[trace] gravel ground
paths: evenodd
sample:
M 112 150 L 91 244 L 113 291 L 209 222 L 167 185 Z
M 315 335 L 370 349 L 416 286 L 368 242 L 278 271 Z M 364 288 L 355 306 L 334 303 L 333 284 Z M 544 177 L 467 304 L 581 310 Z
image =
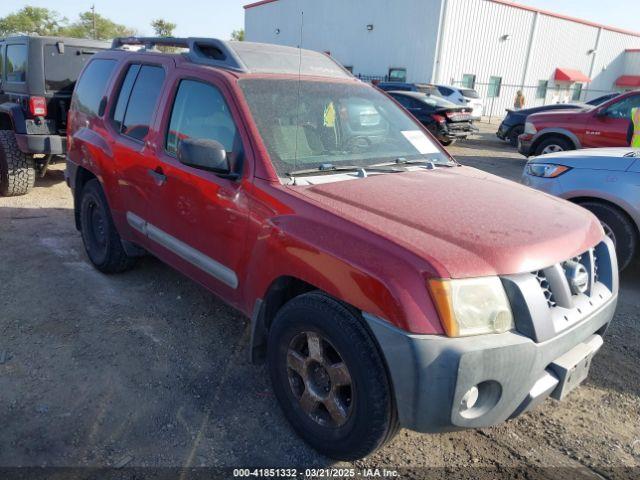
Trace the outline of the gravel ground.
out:
M 63 180 L 63 166 L 55 166 L 27 197 L 0 198 L 0 459 L 0 466 L 189 467 L 328 467 L 336 465 L 307 447 L 290 429 L 275 402 L 264 367 L 250 365 L 247 359 L 248 321 L 195 283 L 153 258 L 144 258 L 136 269 L 123 275 L 106 276 L 95 271 L 86 259 L 78 232 L 74 229 L 71 195 Z M 341 467 L 396 469 L 402 478 L 466 476 L 470 478 L 510 475 L 522 478 L 626 478 L 640 474 L 640 313 L 640 265 L 633 266 L 623 277 L 618 311 L 601 352 L 595 358 L 589 380 L 561 404 L 549 399 L 540 409 L 495 428 L 436 435 L 422 435 L 404 430 L 385 448 L 362 460 Z M 494 137 L 495 126 L 484 126 L 478 136 L 449 149 L 462 162 L 518 181 L 525 161 L 512 149 Z

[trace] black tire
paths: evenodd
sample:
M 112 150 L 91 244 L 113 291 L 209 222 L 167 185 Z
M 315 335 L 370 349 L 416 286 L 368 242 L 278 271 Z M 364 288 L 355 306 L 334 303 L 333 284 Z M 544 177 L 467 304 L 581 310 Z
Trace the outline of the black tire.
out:
M 93 265 L 100 271 L 104 273 L 119 273 L 132 268 L 135 264 L 136 259 L 127 255 L 122 245 L 120 237 L 116 229 L 102 188 L 98 180 L 92 179 L 85 184 L 81 192 L 80 205 L 80 220 L 82 239 L 88 256 Z
M 632 221 L 626 213 L 620 209 L 612 205 L 595 201 L 586 201 L 579 204 L 593 213 L 601 222 L 605 231 L 615 243 L 619 269 L 621 271 L 628 267 L 635 256 L 638 248 L 638 233 L 636 228 Z
M 439 139 L 440 143 L 444 146 L 449 146 L 455 143 L 456 140 L 454 139 Z
M 507 138 L 511 146 L 516 147 L 518 146 L 518 138 L 523 132 L 524 134 L 524 127 L 520 125 L 516 126 L 514 126 L 509 132 Z
M 35 166 L 33 156 L 24 153 L 19 150 L 16 140 L 14 132 L 10 130 L 0 130 L 0 195 L 5 196 L 13 196 L 24 195 L 34 186 L 36 175 Z
M 274 392 L 286 417 L 300 437 L 323 455 L 340 460 L 354 460 L 364 457 L 382 446 L 393 437 L 399 428 L 391 386 L 383 359 L 376 343 L 358 315 L 343 304 L 320 292 L 311 292 L 292 299 L 279 310 L 270 329 L 268 343 L 268 367 Z M 348 408 L 341 410 L 347 413 L 343 424 L 333 423 L 329 409 L 325 408 L 327 421 L 323 424 L 302 409 L 301 399 L 304 394 L 296 394 L 296 386 L 307 392 L 308 388 L 300 375 L 297 385 L 295 371 L 288 367 L 289 349 L 300 335 L 317 335 L 323 339 L 322 350 L 328 358 L 339 359 L 340 363 L 331 363 L 334 367 L 342 363 L 347 369 L 350 383 L 346 393 Z M 308 352 L 304 369 L 311 370 L 312 355 Z M 332 372 L 327 369 L 331 393 L 334 389 Z M 321 416 L 324 403 L 319 401 L 317 413 Z
M 542 155 L 545 149 L 550 149 L 556 152 L 574 150 L 575 146 L 567 139 L 560 136 L 555 136 L 555 135 L 543 139 L 535 148 L 535 156 Z M 544 153 L 552 153 L 554 152 L 548 151 Z

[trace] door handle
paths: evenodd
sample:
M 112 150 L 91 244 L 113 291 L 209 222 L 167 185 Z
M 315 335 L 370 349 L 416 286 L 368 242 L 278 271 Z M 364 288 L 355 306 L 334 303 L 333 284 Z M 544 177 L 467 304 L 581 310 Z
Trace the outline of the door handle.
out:
M 153 179 L 157 186 L 162 186 L 166 183 L 167 179 L 167 177 L 163 172 L 162 168 L 158 166 L 155 170 L 149 169 L 148 168 L 148 173 Z

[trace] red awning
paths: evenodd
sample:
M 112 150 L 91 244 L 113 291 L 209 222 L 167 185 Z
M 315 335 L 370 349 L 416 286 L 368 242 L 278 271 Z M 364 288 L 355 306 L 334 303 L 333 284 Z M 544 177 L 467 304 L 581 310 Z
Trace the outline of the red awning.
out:
M 557 68 L 555 72 L 554 79 L 557 81 L 569 82 L 576 83 L 574 82 L 586 83 L 590 83 L 592 80 L 580 71 L 575 69 L 561 68 Z
M 640 76 L 630 75 L 623 75 L 616 80 L 615 85 L 621 87 L 625 87 L 640 88 Z

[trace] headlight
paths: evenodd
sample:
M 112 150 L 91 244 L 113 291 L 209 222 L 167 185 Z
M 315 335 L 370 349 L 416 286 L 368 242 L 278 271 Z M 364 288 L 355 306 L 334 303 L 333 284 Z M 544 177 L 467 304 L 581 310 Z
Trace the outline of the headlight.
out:
M 512 311 L 501 282 L 498 277 L 483 277 L 477 278 L 456 280 L 442 279 L 432 279 L 428 281 L 430 290 L 446 334 L 451 337 L 458 337 L 494 333 L 501 333 L 514 329 L 514 324 Z
M 535 135 L 537 132 L 537 130 L 533 123 L 529 122 L 525 122 L 524 133 L 526 134 Z
M 528 163 L 526 166 L 526 172 L 530 175 L 538 177 L 549 178 L 553 178 L 557 177 L 570 170 L 570 167 L 559 165 L 543 163 Z

